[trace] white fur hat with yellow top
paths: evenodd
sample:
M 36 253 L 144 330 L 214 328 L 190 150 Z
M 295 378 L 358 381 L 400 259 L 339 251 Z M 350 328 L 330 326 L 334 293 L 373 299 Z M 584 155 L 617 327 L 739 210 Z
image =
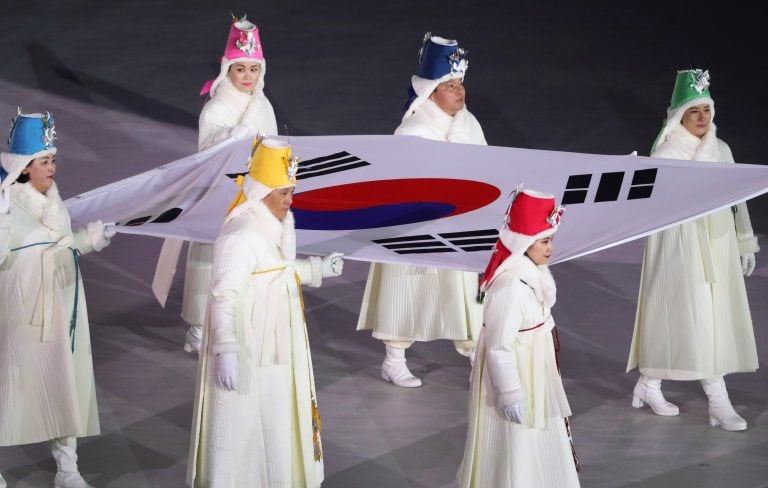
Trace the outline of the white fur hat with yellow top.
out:
M 237 207 L 248 201 L 260 201 L 276 189 L 291 187 L 296 185 L 299 158 L 292 154 L 290 145 L 286 142 L 275 138 L 266 138 L 258 135 L 254 140 L 252 154 L 248 164 L 249 169 L 248 174 L 238 177 L 236 184 L 242 188 L 238 195 L 230 205 L 228 212 L 227 221 L 238 213 Z

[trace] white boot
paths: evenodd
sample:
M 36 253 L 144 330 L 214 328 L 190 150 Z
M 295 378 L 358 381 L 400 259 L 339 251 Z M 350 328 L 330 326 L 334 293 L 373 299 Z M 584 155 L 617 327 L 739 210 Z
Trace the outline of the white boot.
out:
M 641 374 L 641 375 L 633 390 L 633 395 L 632 406 L 636 408 L 642 408 L 644 403 L 648 404 L 656 415 L 665 416 L 675 416 L 679 415 L 679 408 L 665 399 L 661 390 L 661 380 L 649 377 Z
M 392 347 L 386 344 L 386 358 L 382 364 L 381 376 L 385 380 L 391 382 L 397 386 L 409 388 L 420 387 L 422 384 L 421 380 L 413 375 L 408 368 L 406 364 L 405 353 L 405 349 Z
M 473 366 L 474 364 L 475 357 L 476 353 L 476 349 L 474 347 L 470 348 L 458 348 L 457 346 L 456 351 L 463 356 L 466 357 L 470 360 L 470 365 Z
M 202 343 L 203 329 L 203 325 L 190 325 L 185 337 L 184 351 L 192 355 L 197 355 L 199 358 Z
M 54 488 L 94 488 L 81 477 L 77 465 L 76 440 L 73 436 L 51 440 L 50 442 L 52 454 L 57 464 L 57 472 L 54 481 Z
M 7 486 L 6 482 L 1 473 L 0 474 L 0 488 L 6 488 Z
M 711 426 L 718 427 L 728 431 L 741 431 L 747 429 L 747 422 L 736 413 L 729 399 L 725 383 L 723 377 L 707 379 L 700 380 L 704 390 L 708 397 L 709 403 L 709 422 Z

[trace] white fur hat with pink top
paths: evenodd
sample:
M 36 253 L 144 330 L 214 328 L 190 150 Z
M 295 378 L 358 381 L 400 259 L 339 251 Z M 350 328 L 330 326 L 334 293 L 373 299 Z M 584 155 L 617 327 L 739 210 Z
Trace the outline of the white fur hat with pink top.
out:
M 262 90 L 264 85 L 264 76 L 266 69 L 266 62 L 264 56 L 258 27 L 247 19 L 245 15 L 239 19 L 232 17 L 232 22 L 223 55 L 221 59 L 221 71 L 215 80 L 209 80 L 202 88 L 200 94 L 204 95 L 209 93 L 211 97 L 215 96 L 217 88 L 226 77 L 230 67 L 237 62 L 255 62 L 261 65 L 260 75 L 255 90 Z

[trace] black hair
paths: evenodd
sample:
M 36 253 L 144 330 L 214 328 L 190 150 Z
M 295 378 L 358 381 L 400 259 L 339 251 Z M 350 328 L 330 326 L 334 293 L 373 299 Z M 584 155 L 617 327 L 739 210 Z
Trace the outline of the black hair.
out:
M 19 183 L 27 183 L 30 179 L 30 178 L 29 174 L 24 174 L 22 173 L 17 177 L 16 182 Z M 31 161 L 26 165 L 25 169 L 29 167 L 31 164 L 35 160 Z

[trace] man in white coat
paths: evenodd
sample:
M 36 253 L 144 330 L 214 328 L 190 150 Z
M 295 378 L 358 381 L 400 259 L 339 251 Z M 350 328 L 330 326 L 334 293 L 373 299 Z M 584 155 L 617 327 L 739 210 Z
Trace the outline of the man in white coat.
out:
M 728 397 L 723 376 L 730 373 L 756 371 L 758 364 L 755 341 L 743 275 L 749 276 L 755 268 L 755 254 L 759 248 L 751 226 L 746 203 L 731 207 L 650 236 L 646 241 L 634 334 L 627 369 L 639 368 L 641 374 L 633 393 L 633 407 L 640 408 L 646 402 L 657 415 L 678 416 L 679 408 L 665 399 L 661 391 L 661 380 L 699 380 L 708 396 L 710 425 L 733 431 L 747 429 L 746 421 L 735 412 Z M 653 157 L 711 162 L 734 162 L 729 146 L 717 137 L 714 122 L 714 103 L 709 92 L 709 75 L 707 71 L 691 69 L 678 72 L 665 124 L 652 150 Z
M 571 413 L 559 372 L 553 335 L 554 321 L 550 311 L 556 300 L 556 285 L 547 265 L 553 250 L 553 238 L 564 209 L 555 205 L 554 197 L 531 190 L 519 190 L 514 194 L 493 253 L 483 277 L 481 288 L 486 294 L 484 320 L 471 379 L 468 426 L 463 462 L 456 476 L 461 488 L 578 488 L 577 465 L 565 420 Z
M 233 16 L 218 76 L 204 85 L 200 95 L 210 95 L 199 117 L 198 150 L 203 151 L 227 139 L 252 136 L 258 133 L 265 135 L 277 135 L 277 127 L 273 107 L 263 92 L 266 63 L 258 27 L 243 17 L 239 19 Z M 184 348 L 187 353 L 199 354 L 208 293 L 210 287 L 213 256 L 213 248 L 211 244 L 191 242 L 188 249 L 181 316 L 190 325 L 186 336 Z M 183 241 L 168 239 L 164 243 L 152 288 L 163 304 L 167 297 Z
M 207 323 L 199 367 L 187 483 L 193 487 L 237 488 L 319 487 L 323 479 L 323 450 L 320 436 L 321 427 L 300 285 L 319 286 L 323 277 L 340 276 L 343 265 L 341 255 L 335 252 L 323 258 L 297 259 L 293 216 L 289 210 L 296 181 L 297 161 L 286 143 L 275 139 L 257 140 L 247 176 L 242 180 L 243 190 L 233 203 L 214 246 L 214 262 Z
M 100 434 L 86 302 L 78 262 L 80 255 L 107 247 L 115 229 L 98 221 L 73 232 L 68 213 L 60 197 L 54 180 L 56 169 L 55 125 L 52 114 L 23 114 L 19 112 L 13 122 L 8 151 L 0 154 L 4 174 L 0 183 L 0 446 L 12 446 L 48 441 L 58 468 L 53 482 L 56 488 L 85 488 L 89 486 L 80 474 L 77 464 L 76 438 Z M 0 488 L 6 483 L 0 475 Z
M 475 343 L 482 320 L 482 307 L 477 303 L 478 275 L 474 273 L 406 265 L 373 263 L 370 269 L 357 328 L 361 330 L 371 329 L 374 337 L 386 343 L 386 357 L 382 365 L 381 377 L 400 387 L 420 387 L 422 381 L 413 375 L 406 365 L 405 352 L 415 341 L 453 340 L 458 353 L 473 358 Z M 427 33 L 420 54 L 420 73 L 412 77 L 410 95 L 401 124 L 395 131 L 395 135 L 410 135 L 448 142 L 486 145 L 481 125 L 466 108 L 463 81 L 468 65 L 465 50 L 460 48 L 455 40 L 446 39 Z

